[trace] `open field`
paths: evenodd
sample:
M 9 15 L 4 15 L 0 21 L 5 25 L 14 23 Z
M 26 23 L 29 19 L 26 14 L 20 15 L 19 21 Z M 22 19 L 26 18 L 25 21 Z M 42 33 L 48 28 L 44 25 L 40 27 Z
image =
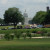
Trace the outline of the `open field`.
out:
M 44 38 L 42 39 L 27 39 L 23 40 L 25 39 L 16 40 L 8 41 L 4 40 L 0 40 L 0 50 L 50 50 L 50 38 Z

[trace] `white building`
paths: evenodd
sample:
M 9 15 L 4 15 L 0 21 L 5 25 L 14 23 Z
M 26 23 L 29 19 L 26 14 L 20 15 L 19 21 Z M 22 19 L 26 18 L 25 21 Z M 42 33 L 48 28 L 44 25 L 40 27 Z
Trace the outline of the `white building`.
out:
M 24 25 L 28 25 L 28 14 L 26 13 L 26 9 L 23 15 L 25 19 Z
M 30 24 L 29 21 L 33 19 L 31 18 L 29 18 L 27 12 L 26 14 L 26 9 L 23 15 L 25 19 L 24 25 L 29 25 Z

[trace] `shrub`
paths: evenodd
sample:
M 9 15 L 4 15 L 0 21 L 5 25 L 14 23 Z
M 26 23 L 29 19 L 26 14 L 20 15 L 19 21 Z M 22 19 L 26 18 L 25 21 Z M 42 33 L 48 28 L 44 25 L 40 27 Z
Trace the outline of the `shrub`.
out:
M 41 36 L 44 36 L 46 34 L 42 31 L 37 31 L 37 34 L 41 34 Z
M 10 39 L 13 40 L 14 39 L 14 35 L 10 35 Z
M 41 31 L 37 31 L 37 34 L 41 34 L 43 32 Z
M 26 38 L 26 33 L 23 33 L 23 36 L 25 40 Z
M 34 33 L 33 37 L 36 37 L 36 34 Z
M 43 29 L 40 31 L 42 32 L 41 35 L 44 36 L 45 36 L 45 33 L 47 33 L 47 30 Z
M 47 30 L 43 29 L 40 30 L 44 33 L 47 33 Z
M 27 31 L 27 36 L 30 37 L 31 40 L 31 32 L 29 31 Z
M 5 34 L 4 38 L 7 40 L 10 40 L 10 34 Z
M 47 35 L 48 36 L 50 37 L 50 32 L 48 32 Z
M 15 34 L 16 38 L 19 39 L 22 33 L 21 31 L 16 31 Z
M 36 33 L 38 31 L 36 30 L 32 30 L 32 33 Z
M 42 31 L 41 36 L 45 36 L 45 33 L 43 32 Z

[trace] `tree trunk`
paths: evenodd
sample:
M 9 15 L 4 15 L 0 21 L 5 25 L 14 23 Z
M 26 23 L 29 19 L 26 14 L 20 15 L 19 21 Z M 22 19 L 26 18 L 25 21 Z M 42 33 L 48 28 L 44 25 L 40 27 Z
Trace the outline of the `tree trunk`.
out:
M 14 23 L 14 27 L 15 29 L 17 24 L 15 23 Z

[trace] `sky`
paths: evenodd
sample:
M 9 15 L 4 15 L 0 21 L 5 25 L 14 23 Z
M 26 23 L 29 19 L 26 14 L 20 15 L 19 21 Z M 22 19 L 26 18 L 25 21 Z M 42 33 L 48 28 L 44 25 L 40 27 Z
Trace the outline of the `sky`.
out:
M 41 11 L 46 11 L 46 7 L 49 6 L 50 6 L 50 0 L 0 0 L 0 18 L 4 18 L 4 16 L 3 16 L 5 12 L 5 10 L 7 10 L 9 8 L 15 7 L 20 9 L 19 10 L 22 12 L 22 15 L 25 11 L 25 9 L 27 13 L 29 18 L 33 18 L 35 16 L 36 12 Z

